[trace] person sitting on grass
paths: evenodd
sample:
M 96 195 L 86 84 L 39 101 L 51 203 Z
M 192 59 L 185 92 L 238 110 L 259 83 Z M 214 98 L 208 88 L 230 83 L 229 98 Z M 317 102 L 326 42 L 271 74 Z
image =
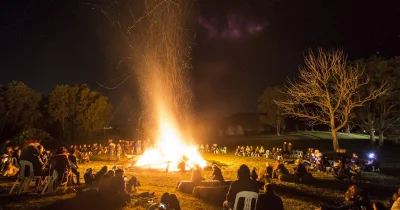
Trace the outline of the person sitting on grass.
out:
M 373 208 L 369 199 L 367 193 L 360 188 L 354 185 L 351 185 L 345 194 L 345 200 L 341 205 L 337 206 L 330 206 L 323 204 L 321 204 L 321 208 L 319 209 L 326 210 L 339 210 L 358 209 L 373 210 Z
M 179 201 L 176 195 L 174 194 L 170 194 L 169 197 L 169 203 L 168 210 L 181 210 Z
M 295 168 L 294 173 L 298 178 L 299 182 L 302 182 L 304 177 L 307 173 L 307 170 L 305 165 L 302 161 L 298 161 L 297 166 Z
M 107 166 L 103 166 L 100 171 L 95 174 L 94 179 L 94 183 L 96 187 L 99 187 L 101 180 L 106 173 L 108 172 L 108 168 Z
M 256 209 L 269 210 L 283 210 L 283 204 L 282 200 L 279 196 L 275 195 L 274 190 L 274 185 L 272 184 L 268 184 L 264 185 L 264 194 L 260 194 L 257 201 L 257 205 Z
M 269 163 L 268 161 L 266 164 L 265 177 L 265 181 L 269 183 L 270 181 L 273 177 L 273 168 Z
M 196 184 L 201 183 L 202 179 L 203 181 L 204 179 L 201 174 L 202 168 L 198 165 L 196 164 L 194 168 L 193 169 L 192 174 L 191 181 Z
M 141 185 L 139 181 L 136 176 L 132 176 L 126 184 L 126 190 L 128 193 L 132 193 L 137 192 L 137 187 L 140 187 Z
M 159 202 L 150 206 L 148 210 L 166 210 L 168 209 L 170 196 L 169 193 L 165 192 L 161 197 Z
M 126 205 L 126 203 L 130 201 L 130 196 L 127 192 L 126 194 L 124 175 L 124 170 L 122 169 L 117 169 L 115 172 L 115 176 L 108 178 L 106 185 L 104 185 L 101 189 L 101 193 L 104 199 L 108 200 L 112 202 L 116 202 L 117 204 Z
M 212 167 L 213 169 L 212 175 L 211 179 L 213 180 L 217 180 L 221 182 L 222 184 L 224 181 L 224 180 L 221 169 L 215 164 L 214 163 Z
M 251 179 L 257 183 L 257 185 L 259 188 L 260 190 L 264 185 L 265 183 L 261 181 L 258 180 L 258 175 L 255 167 L 254 167 L 251 172 Z
M 86 185 L 92 185 L 92 184 L 95 180 L 95 175 L 94 177 L 92 168 L 88 168 L 87 170 L 86 168 L 86 173 L 84 175 L 84 180 Z
M 242 191 L 248 191 L 257 192 L 258 194 L 259 189 L 256 182 L 250 179 L 250 170 L 248 166 L 244 164 L 242 164 L 239 168 L 237 172 L 237 174 L 238 180 L 233 181 L 230 186 L 230 187 L 226 196 L 226 201 L 224 201 L 223 205 L 223 209 L 228 209 L 233 207 L 234 206 L 237 193 L 241 192 Z M 237 209 L 242 209 L 244 204 L 244 201 L 239 200 L 239 203 L 237 204 L 239 208 Z

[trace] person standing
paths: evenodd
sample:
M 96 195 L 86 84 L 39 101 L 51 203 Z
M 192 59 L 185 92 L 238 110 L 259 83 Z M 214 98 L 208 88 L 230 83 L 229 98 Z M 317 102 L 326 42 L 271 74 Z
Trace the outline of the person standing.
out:
M 122 152 L 122 148 L 120 144 L 117 144 L 115 152 L 116 154 L 116 161 L 119 161 L 120 160 L 120 156 Z

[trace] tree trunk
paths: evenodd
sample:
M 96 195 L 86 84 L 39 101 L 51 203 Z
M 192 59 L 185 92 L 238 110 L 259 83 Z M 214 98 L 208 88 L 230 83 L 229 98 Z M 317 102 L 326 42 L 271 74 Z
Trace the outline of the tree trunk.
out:
M 346 128 L 346 132 L 348 136 L 350 133 L 350 125 L 348 124 Z
M 379 146 L 382 146 L 384 141 L 384 133 L 382 130 L 379 135 Z
M 338 140 L 337 131 L 335 128 L 331 128 L 332 136 L 333 143 L 333 147 L 334 151 L 338 151 L 336 150 L 340 149 Z
M 280 133 L 281 127 L 280 128 L 281 125 L 278 119 L 276 122 L 276 127 L 277 135 L 280 136 L 281 132 Z
M 373 125 L 370 125 L 370 127 L 369 132 L 371 145 L 375 145 L 376 144 L 375 137 L 375 133 L 374 135 L 375 131 Z

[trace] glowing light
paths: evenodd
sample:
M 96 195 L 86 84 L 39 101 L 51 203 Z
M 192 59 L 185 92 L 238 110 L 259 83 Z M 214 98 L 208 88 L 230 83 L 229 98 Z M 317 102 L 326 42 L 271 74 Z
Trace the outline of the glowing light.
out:
M 171 1 L 145 0 L 145 19 L 150 24 L 145 24 L 141 30 L 141 33 L 146 32 L 141 38 L 136 57 L 138 66 L 134 69 L 136 69 L 142 93 L 142 101 L 146 110 L 146 120 L 158 125 L 150 131 L 159 134 L 155 141 L 156 147 L 147 150 L 139 159 L 135 165 L 145 168 L 153 168 L 171 171 L 177 171 L 181 162 L 184 161 L 186 165 L 185 169 L 190 169 L 197 164 L 201 167 L 206 166 L 206 162 L 191 144 L 190 123 L 191 125 L 191 103 L 192 93 L 189 87 L 190 78 L 188 73 L 190 49 L 191 49 L 187 34 L 187 30 L 184 28 L 187 9 L 188 1 L 175 0 Z
M 157 141 L 157 147 L 155 148 L 148 149 L 137 162 L 134 166 L 138 166 L 146 168 L 158 169 L 170 171 L 179 171 L 178 164 L 184 160 L 186 165 L 184 170 L 189 170 L 197 165 L 203 168 L 207 165 L 206 161 L 203 159 L 197 150 L 197 147 L 188 145 L 186 143 L 181 137 L 181 134 L 179 133 L 177 128 L 173 126 L 174 124 L 172 118 L 168 117 L 168 113 L 160 113 L 162 117 L 159 124 L 160 130 L 160 134 Z

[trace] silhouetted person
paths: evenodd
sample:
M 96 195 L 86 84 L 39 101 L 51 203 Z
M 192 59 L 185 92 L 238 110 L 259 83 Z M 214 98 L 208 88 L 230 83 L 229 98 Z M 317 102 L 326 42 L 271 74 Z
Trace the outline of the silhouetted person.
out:
M 50 174 L 52 174 L 54 170 L 57 171 L 58 177 L 58 184 L 63 184 L 67 182 L 71 170 L 71 166 L 68 158 L 68 154 L 66 148 L 62 147 L 61 147 L 57 149 L 56 154 L 52 157 L 51 162 Z
M 238 180 L 233 181 L 230 186 L 230 187 L 226 196 L 226 200 L 223 204 L 223 209 L 228 209 L 234 206 L 235 199 L 237 194 L 238 193 L 242 191 L 248 191 L 257 192 L 258 194 L 259 189 L 256 182 L 250 179 L 250 170 L 247 165 L 244 164 L 239 167 L 237 174 Z M 241 205 L 243 209 L 244 201 L 245 200 L 241 201 L 239 200 L 238 207 L 239 210 Z
M 198 165 L 196 165 L 192 172 L 191 182 L 192 180 L 192 182 L 197 184 L 201 182 L 203 179 L 204 181 L 204 179 L 201 174 L 201 167 Z
M 213 168 L 212 176 L 212 180 L 219 180 L 220 182 L 224 182 L 224 180 L 221 169 L 215 164 L 211 167 Z
M 283 210 L 283 204 L 282 200 L 279 196 L 275 195 L 274 190 L 274 185 L 272 184 L 266 184 L 264 187 L 264 193 L 266 194 L 260 194 L 257 201 L 257 205 L 256 209 L 263 210 Z

